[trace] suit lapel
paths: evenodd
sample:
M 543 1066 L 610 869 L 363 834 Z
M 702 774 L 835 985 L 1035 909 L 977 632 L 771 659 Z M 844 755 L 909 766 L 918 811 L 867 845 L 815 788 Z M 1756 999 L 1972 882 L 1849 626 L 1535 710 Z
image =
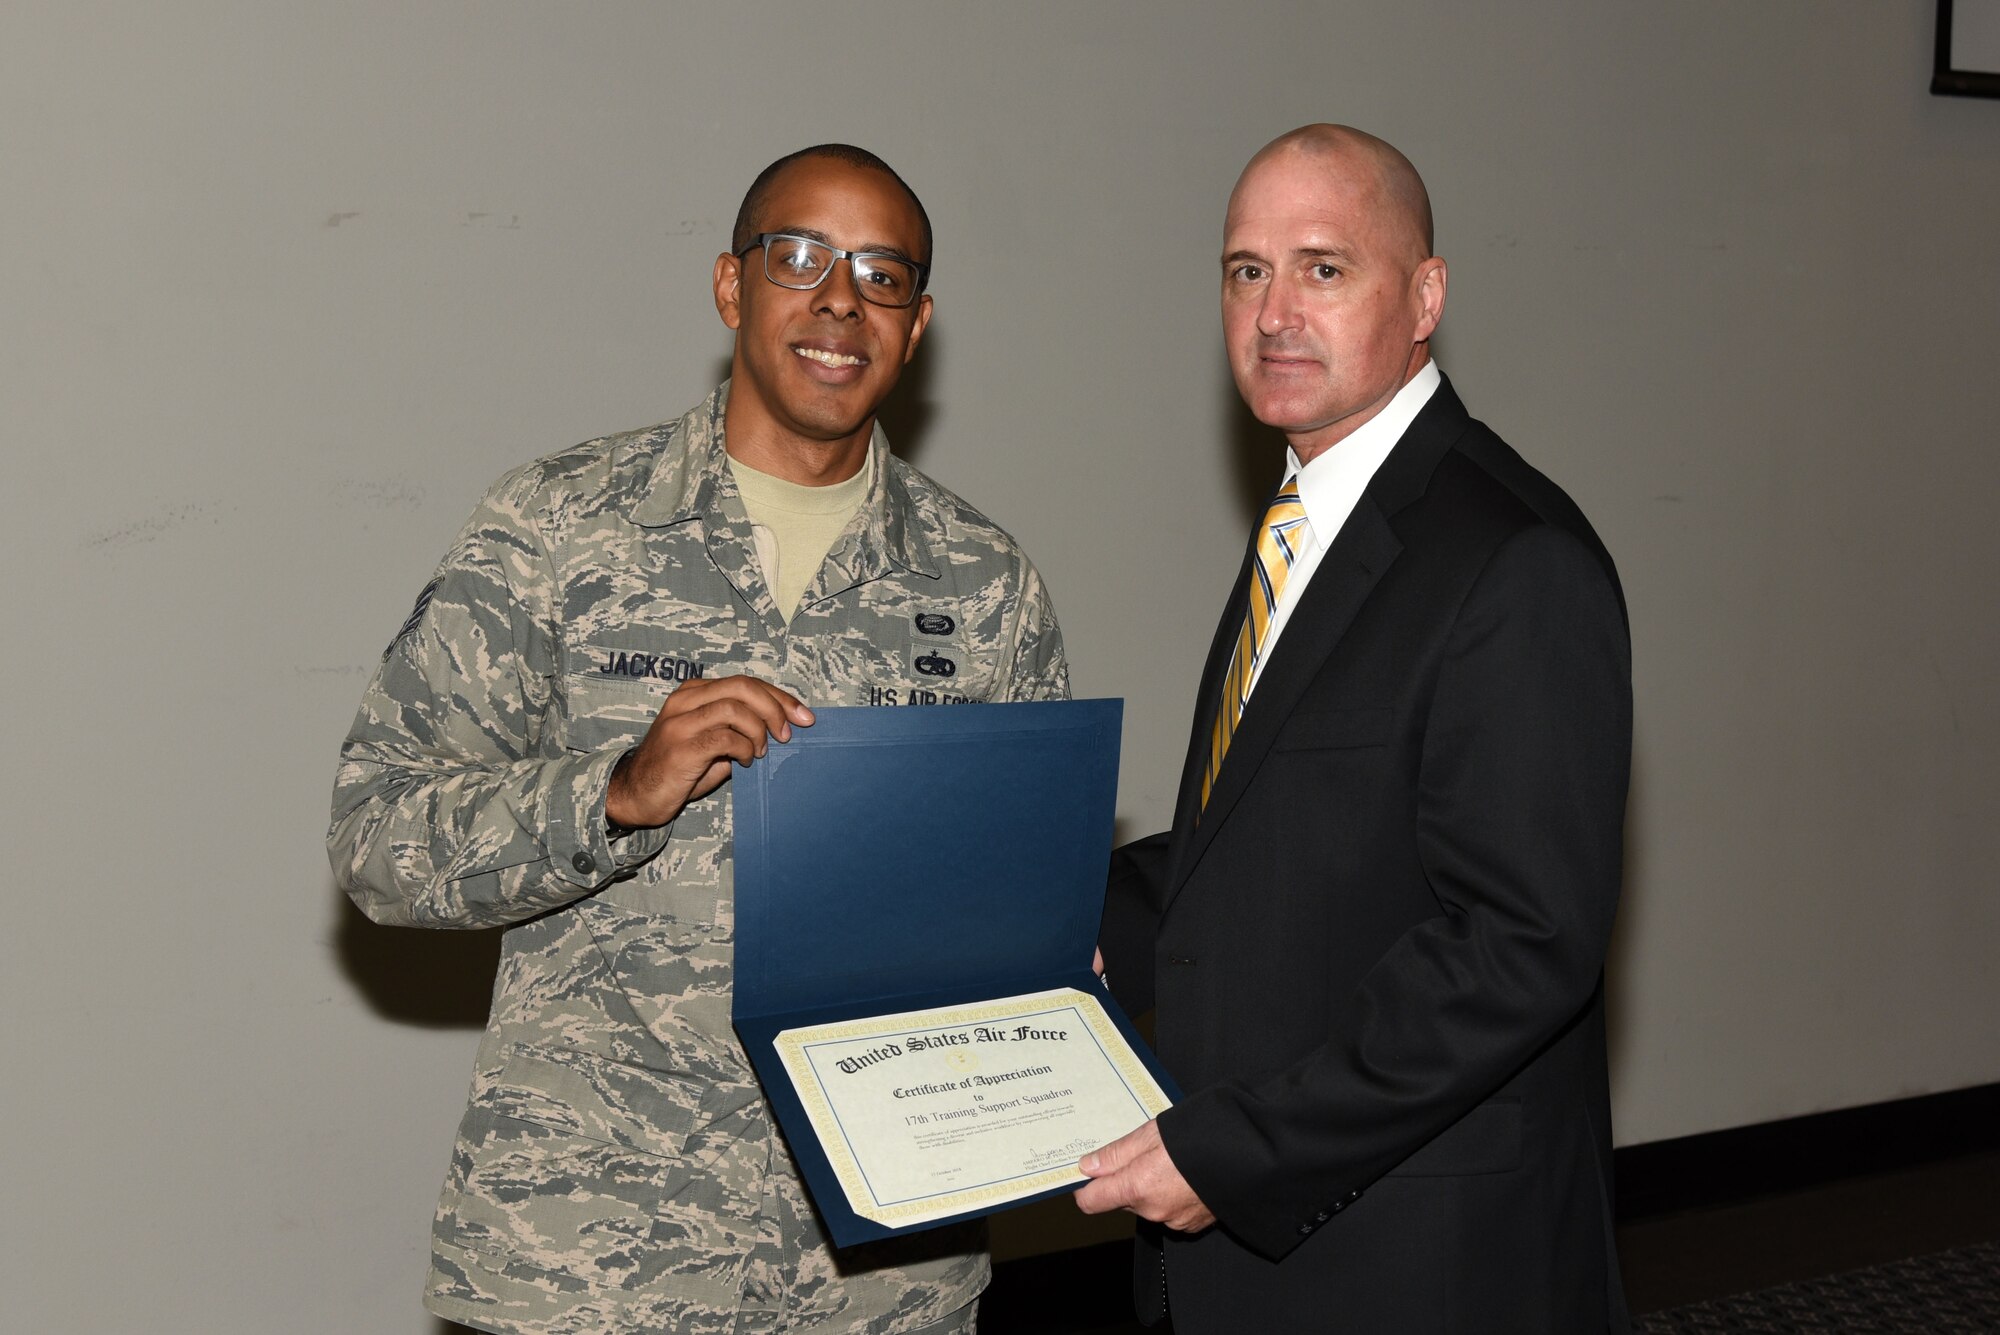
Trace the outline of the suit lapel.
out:
M 1322 559 L 1269 658 L 1241 718 L 1205 807 L 1200 809 L 1199 776 L 1206 758 L 1194 763 L 1194 790 L 1182 796 L 1200 816 L 1186 833 L 1169 890 L 1169 900 L 1190 873 L 1264 759 L 1282 725 L 1402 547 L 1378 507 L 1365 493 Z M 1205 705 L 1210 727 L 1219 700 Z M 1198 741 L 1205 753 L 1209 727 L 1203 728 Z M 1240 598 L 1234 599 L 1239 625 L 1242 612 Z M 1176 835 L 1184 826 L 1177 820 Z
M 1248 585 L 1257 536 L 1254 531 L 1215 633 L 1198 690 L 1192 736 L 1187 752 L 1176 801 L 1167 862 L 1168 876 L 1164 889 L 1165 899 L 1170 899 L 1184 878 L 1180 874 L 1200 809 L 1200 782 L 1207 760 L 1211 732 L 1220 702 L 1221 684 L 1248 605 Z
M 1247 605 L 1248 553 L 1211 646 L 1178 795 L 1162 912 L 1183 886 L 1267 754 L 1280 729 L 1402 548 L 1389 519 L 1422 495 L 1437 464 L 1471 422 L 1448 380 L 1444 379 L 1386 459 L 1330 545 L 1286 625 L 1243 714 L 1204 811 L 1199 791 L 1224 672 Z

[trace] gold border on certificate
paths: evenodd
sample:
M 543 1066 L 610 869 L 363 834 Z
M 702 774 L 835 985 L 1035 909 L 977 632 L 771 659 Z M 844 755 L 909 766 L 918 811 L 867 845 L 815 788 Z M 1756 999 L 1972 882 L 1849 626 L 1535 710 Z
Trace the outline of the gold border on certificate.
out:
M 939 1007 L 785 1030 L 774 1039 L 778 1054 L 853 1212 L 891 1228 L 926 1222 L 1085 1181 L 1074 1165 L 1083 1153 L 1131 1131 L 1171 1103 L 1094 995 L 1070 987 L 961 1006 Z M 1040 1088 L 1053 1080 L 1070 1104 L 1052 1112 L 1033 1109 L 989 1119 L 1000 1127 L 1058 1116 L 1077 1123 L 1070 1139 L 1021 1160 L 981 1159 L 979 1148 L 966 1143 L 961 1161 L 959 1120 L 974 1140 L 982 1135 L 982 1113 L 999 1112 L 1023 1101 L 1058 1104 L 1057 1092 Z M 1020 1059 L 1043 1064 L 982 1075 L 978 1069 L 1018 1035 L 1051 1039 L 1054 1033 L 1030 1022 L 1066 1016 L 1065 1033 L 1080 1032 L 1095 1041 L 1069 1050 L 1067 1040 Z M 891 1092 L 898 1103 L 909 1093 L 909 1108 L 882 1099 L 882 1070 L 852 1089 L 843 1078 L 890 1061 L 917 1082 Z M 942 1165 L 932 1191 L 910 1186 L 911 1165 L 927 1156 Z M 871 1178 L 899 1177 L 904 1187 L 880 1193 Z M 970 1102 L 918 1112 L 961 1091 Z M 883 1039 L 880 1047 L 855 1050 L 854 1044 Z M 986 1095 L 1016 1094 L 995 1106 Z

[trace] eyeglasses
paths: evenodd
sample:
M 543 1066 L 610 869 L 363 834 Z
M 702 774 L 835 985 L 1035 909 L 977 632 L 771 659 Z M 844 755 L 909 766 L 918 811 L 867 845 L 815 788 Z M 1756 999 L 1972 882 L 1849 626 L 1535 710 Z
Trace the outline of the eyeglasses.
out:
M 811 239 L 789 234 L 767 233 L 757 235 L 750 244 L 735 253 L 740 258 L 760 246 L 764 248 L 764 271 L 768 281 L 791 290 L 811 290 L 822 284 L 838 259 L 849 259 L 860 296 L 872 304 L 895 308 L 908 307 L 920 295 L 927 280 L 929 265 L 887 253 L 846 251 Z

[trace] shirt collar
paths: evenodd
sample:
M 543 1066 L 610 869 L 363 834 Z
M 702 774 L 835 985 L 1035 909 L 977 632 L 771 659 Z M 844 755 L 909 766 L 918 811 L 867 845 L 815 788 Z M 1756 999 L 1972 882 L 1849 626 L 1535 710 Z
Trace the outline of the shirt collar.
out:
M 726 521 L 721 498 L 736 491 L 724 444 L 724 418 L 731 383 L 725 380 L 703 401 L 674 424 L 652 472 L 627 513 L 634 522 L 647 527 L 665 527 L 700 517 L 719 524 Z M 856 539 L 862 566 L 870 566 L 874 552 L 905 568 L 933 577 L 941 572 L 925 538 L 938 538 L 916 510 L 901 478 L 895 475 L 888 443 L 879 423 L 873 427 L 868 468 L 872 477 L 862 507 L 864 527 Z
M 1326 545 L 1341 527 L 1371 479 L 1441 383 L 1441 370 L 1432 358 L 1396 394 L 1384 408 L 1347 437 L 1302 466 L 1294 449 L 1287 448 L 1287 479 L 1296 476 L 1300 495 L 1316 545 Z

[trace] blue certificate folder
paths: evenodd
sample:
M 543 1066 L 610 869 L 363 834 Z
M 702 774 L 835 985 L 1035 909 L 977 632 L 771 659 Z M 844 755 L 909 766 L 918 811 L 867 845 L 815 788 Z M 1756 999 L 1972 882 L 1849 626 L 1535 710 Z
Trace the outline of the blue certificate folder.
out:
M 733 1019 L 835 1244 L 845 1246 L 989 1213 L 1019 1200 L 909 1227 L 890 1228 L 852 1211 L 774 1046 L 782 1030 L 1071 987 L 1094 995 L 1171 1099 L 1174 1088 L 1091 969 L 1112 840 L 1122 700 L 1089 700 L 985 705 L 820 709 L 815 722 L 734 777 L 736 949 Z

